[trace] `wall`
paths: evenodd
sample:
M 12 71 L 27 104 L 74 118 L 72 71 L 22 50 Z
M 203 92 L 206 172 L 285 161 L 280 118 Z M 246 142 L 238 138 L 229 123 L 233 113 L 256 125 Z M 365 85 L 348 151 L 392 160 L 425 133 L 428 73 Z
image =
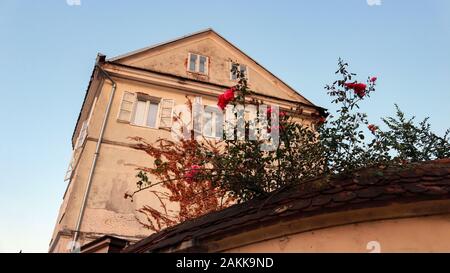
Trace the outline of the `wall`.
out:
M 238 62 L 247 65 L 249 69 L 249 85 L 252 90 L 262 94 L 276 96 L 281 98 L 296 99 L 300 98 L 296 92 L 291 89 L 264 69 L 257 63 L 213 33 L 207 32 L 203 34 L 187 38 L 177 43 L 172 43 L 147 51 L 132 56 L 119 61 L 122 63 L 136 67 L 154 70 L 190 78 L 206 80 L 212 83 L 230 86 L 234 85 L 235 81 L 230 80 L 230 59 Z M 186 70 L 186 64 L 189 53 L 195 53 L 210 57 L 209 76 L 201 76 L 191 73 Z M 306 102 L 306 100 L 301 101 Z
M 380 242 L 381 252 L 450 252 L 450 214 L 430 216 L 366 222 L 327 228 L 285 236 L 240 247 L 228 250 L 227 252 L 238 253 L 242 253 L 251 252 L 255 253 L 262 252 L 285 253 L 306 252 L 352 252 L 361 253 L 372 252 L 367 248 L 367 244 L 372 241 Z

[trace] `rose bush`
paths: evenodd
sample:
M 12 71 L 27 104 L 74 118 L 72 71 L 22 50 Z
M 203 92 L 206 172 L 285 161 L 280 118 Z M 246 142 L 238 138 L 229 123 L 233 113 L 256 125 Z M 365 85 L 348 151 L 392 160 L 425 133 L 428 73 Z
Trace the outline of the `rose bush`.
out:
M 146 226 L 155 230 L 197 217 L 205 213 L 223 208 L 231 204 L 256 198 L 269 197 L 279 191 L 293 186 L 316 187 L 311 179 L 320 176 L 352 175 L 361 168 L 372 167 L 384 168 L 389 164 L 401 165 L 408 162 L 450 157 L 449 130 L 442 138 L 432 133 L 430 124 L 425 120 L 418 124 L 414 124 L 414 118 L 406 119 L 404 114 L 397 108 L 396 116 L 382 119 L 387 128 L 383 131 L 379 126 L 369 123 L 367 115 L 360 111 L 360 102 L 369 99 L 376 87 L 377 77 L 368 77 L 366 83 L 356 80 L 356 74 L 348 72 L 348 63 L 339 60 L 337 74 L 339 78 L 325 89 L 338 109 L 333 115 L 326 113 L 310 117 L 312 124 L 303 125 L 298 120 L 303 117 L 301 105 L 295 109 L 282 109 L 278 116 L 279 125 L 273 121 L 272 106 L 266 112 L 267 118 L 261 126 L 255 127 L 255 120 L 244 120 L 245 140 L 239 140 L 237 136 L 238 132 L 234 130 L 234 139 L 221 140 L 199 139 L 193 138 L 176 142 L 162 139 L 153 145 L 140 138 L 132 138 L 137 141 L 136 149 L 146 152 L 154 161 L 153 167 L 138 167 L 138 190 L 125 196 L 130 199 L 137 193 L 143 190 L 153 191 L 161 201 L 161 208 L 144 207 L 141 211 L 147 218 Z M 238 77 L 237 85 L 229 89 L 218 97 L 218 107 L 223 110 L 229 105 L 253 105 L 258 110 L 259 103 L 253 96 L 253 92 L 248 89 L 246 76 L 238 69 L 239 64 L 233 63 L 232 70 Z M 262 148 L 267 139 L 249 140 L 251 130 L 256 130 L 259 136 L 276 130 L 280 133 L 276 149 L 268 151 Z M 165 206 L 165 202 L 178 202 L 180 210 L 170 216 Z M 154 190 L 156 186 L 162 186 L 164 193 Z M 257 113 L 254 118 L 258 122 L 261 113 Z M 151 175 L 154 181 L 147 176 Z

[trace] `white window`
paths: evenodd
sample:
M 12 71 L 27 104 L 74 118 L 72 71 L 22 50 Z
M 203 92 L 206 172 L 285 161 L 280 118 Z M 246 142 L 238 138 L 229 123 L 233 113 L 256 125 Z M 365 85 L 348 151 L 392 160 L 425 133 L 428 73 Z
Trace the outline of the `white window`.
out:
M 187 67 L 188 71 L 207 75 L 208 73 L 209 59 L 208 57 L 192 53 L 188 53 L 188 63 Z
M 238 66 L 238 70 L 243 74 L 244 74 L 248 81 L 248 69 L 246 65 L 241 64 L 239 65 Z M 232 71 L 230 71 L 230 79 L 233 80 L 237 80 L 237 74 Z M 230 68 L 231 70 L 231 65 Z
M 223 114 L 217 107 L 213 106 L 206 106 L 203 115 L 203 135 L 207 137 L 217 138 L 221 138 L 223 135 Z
M 157 127 L 157 121 L 159 106 L 159 102 L 153 100 L 149 100 L 144 98 L 138 98 L 131 123 L 135 125 L 148 127 L 155 128 Z
M 119 109 L 118 120 L 122 122 L 126 122 L 135 125 L 153 128 L 169 128 L 172 126 L 173 116 L 174 100 L 170 99 L 162 99 L 154 97 L 144 93 L 137 93 L 125 92 Z

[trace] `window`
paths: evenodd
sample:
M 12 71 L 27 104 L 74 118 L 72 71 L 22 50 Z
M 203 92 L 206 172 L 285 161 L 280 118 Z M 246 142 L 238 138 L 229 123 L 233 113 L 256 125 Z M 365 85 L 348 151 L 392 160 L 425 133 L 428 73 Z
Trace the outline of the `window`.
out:
M 188 60 L 189 60 L 188 65 L 188 71 L 207 75 L 208 73 L 208 68 L 209 58 L 205 56 L 200 55 L 191 53 L 189 53 Z
M 154 97 L 144 93 L 137 93 L 125 92 L 123 96 L 118 115 L 118 121 L 135 125 L 153 128 L 170 128 L 172 125 L 173 117 L 174 99 L 162 99 Z
M 221 138 L 223 135 L 223 114 L 219 111 L 217 107 L 213 107 L 207 106 L 204 111 L 203 116 L 203 135 L 207 137 L 217 138 Z
M 246 65 L 241 64 L 238 66 L 238 70 L 245 75 L 245 76 L 248 80 L 248 70 Z M 237 74 L 232 72 L 230 72 L 230 76 L 231 80 L 237 80 Z
M 150 100 L 146 100 L 142 98 L 138 98 L 136 104 L 134 113 L 133 118 L 131 123 L 135 125 L 144 126 L 154 128 L 156 128 L 156 124 L 159 106 L 159 102 L 154 101 Z

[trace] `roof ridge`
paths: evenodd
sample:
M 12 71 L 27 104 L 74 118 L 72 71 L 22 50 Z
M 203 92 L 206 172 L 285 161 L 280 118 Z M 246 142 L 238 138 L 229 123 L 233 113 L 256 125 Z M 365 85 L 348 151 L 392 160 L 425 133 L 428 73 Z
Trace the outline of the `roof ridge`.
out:
M 219 34 L 211 28 L 207 28 L 198 31 L 183 35 L 176 38 L 161 42 L 152 45 L 128 52 L 129 53 L 122 54 L 115 57 L 109 58 L 105 61 L 112 62 L 114 62 L 127 57 L 144 52 L 151 49 L 168 44 L 184 39 L 190 37 L 204 33 L 209 32 L 213 32 L 217 34 Z

